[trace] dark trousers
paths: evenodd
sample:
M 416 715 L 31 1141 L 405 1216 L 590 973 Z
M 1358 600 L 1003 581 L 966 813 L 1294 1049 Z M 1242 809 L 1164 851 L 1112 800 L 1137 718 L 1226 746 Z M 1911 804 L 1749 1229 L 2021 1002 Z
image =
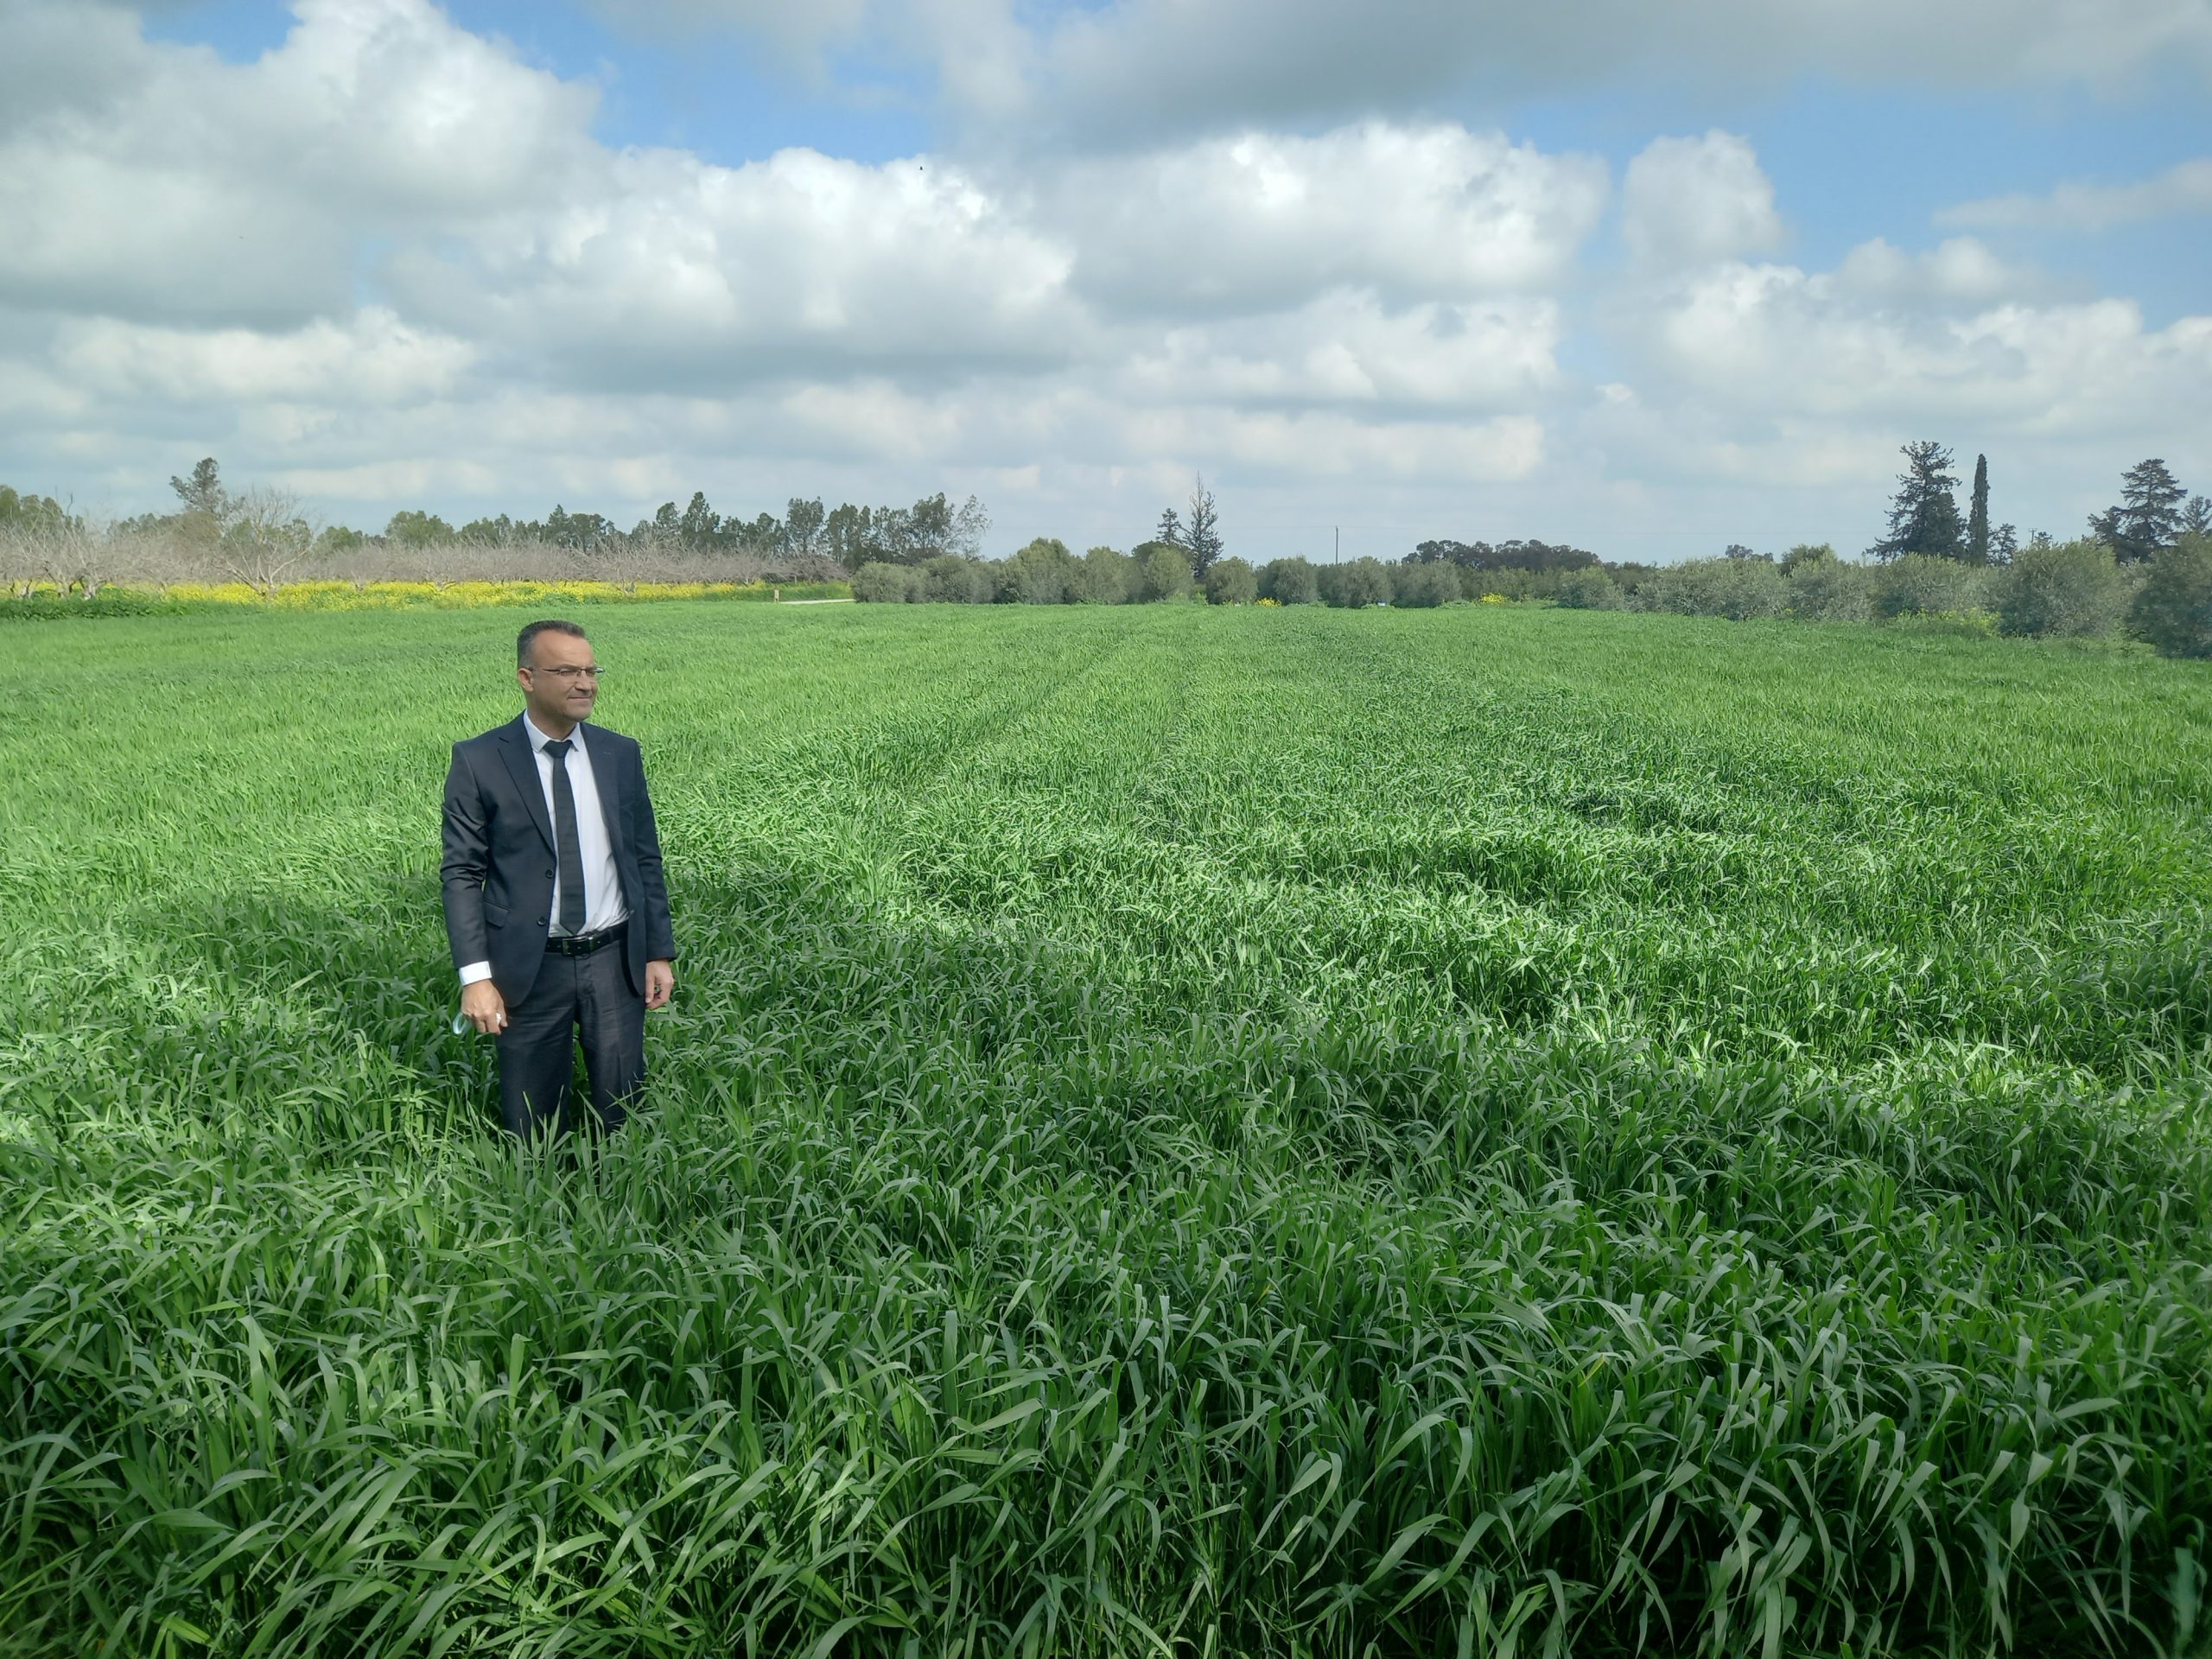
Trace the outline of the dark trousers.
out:
M 508 1009 L 509 1024 L 497 1038 L 502 1118 L 507 1130 L 523 1141 L 547 1134 L 561 1138 L 586 1125 L 603 1133 L 620 1128 L 644 1083 L 644 1000 L 629 982 L 619 940 L 584 957 L 547 954 L 533 986 L 521 1003 Z M 571 1085 L 576 1042 L 581 1039 L 589 1085 L 589 1118 L 580 1109 Z

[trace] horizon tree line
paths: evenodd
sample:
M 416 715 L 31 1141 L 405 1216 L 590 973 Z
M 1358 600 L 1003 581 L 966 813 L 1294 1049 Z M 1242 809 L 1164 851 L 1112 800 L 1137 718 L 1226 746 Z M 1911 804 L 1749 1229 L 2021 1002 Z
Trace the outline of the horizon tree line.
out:
M 1991 524 L 1989 472 L 1986 455 L 1976 454 L 1967 516 L 1961 520 L 1955 494 L 1961 482 L 1952 473 L 1954 453 L 1936 440 L 1917 440 L 1900 446 L 1907 464 L 1889 505 L 1886 534 L 1866 550 L 1869 556 L 1885 562 L 1908 556 L 1936 557 L 1976 564 L 2009 564 L 2021 546 L 2013 524 Z M 2120 502 L 2088 518 L 2088 537 L 2109 548 L 2119 563 L 2148 560 L 2186 533 L 2212 534 L 2212 499 L 2187 492 L 2161 457 L 2145 459 L 2123 474 Z M 2048 532 L 2036 531 L 2030 543 L 2048 546 L 2055 540 Z

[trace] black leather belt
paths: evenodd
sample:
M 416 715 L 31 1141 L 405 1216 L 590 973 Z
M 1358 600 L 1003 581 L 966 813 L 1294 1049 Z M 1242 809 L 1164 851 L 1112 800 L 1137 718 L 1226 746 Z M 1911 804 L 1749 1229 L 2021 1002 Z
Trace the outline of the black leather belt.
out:
M 626 937 L 628 925 L 626 921 L 592 932 L 568 936 L 549 937 L 546 944 L 547 953 L 574 957 L 590 955 L 604 946 L 620 941 Z

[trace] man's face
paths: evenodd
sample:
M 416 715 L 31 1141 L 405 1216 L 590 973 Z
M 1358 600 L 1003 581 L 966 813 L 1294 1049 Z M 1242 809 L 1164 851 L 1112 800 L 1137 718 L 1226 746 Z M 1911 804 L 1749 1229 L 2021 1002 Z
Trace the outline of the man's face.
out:
M 597 694 L 595 656 L 588 639 L 550 631 L 537 634 L 531 642 L 531 663 L 517 671 L 531 713 L 543 720 L 556 723 L 574 723 L 588 718 Z

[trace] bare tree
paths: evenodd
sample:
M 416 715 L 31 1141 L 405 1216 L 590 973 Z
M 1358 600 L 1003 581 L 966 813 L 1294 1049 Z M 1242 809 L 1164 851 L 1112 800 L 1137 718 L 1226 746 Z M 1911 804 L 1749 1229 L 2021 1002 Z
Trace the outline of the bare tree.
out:
M 270 596 L 311 554 L 315 530 L 301 511 L 297 497 L 283 490 L 257 486 L 230 500 L 222 534 L 217 544 L 219 563 L 225 573 L 265 597 Z
M 30 536 L 29 551 L 30 568 L 53 585 L 58 596 L 66 598 L 77 592 L 88 601 L 95 598 L 112 576 L 112 544 L 78 520 L 69 520 L 59 524 L 43 526 Z
M 981 558 L 982 540 L 991 528 L 991 520 L 986 509 L 976 495 L 970 494 L 954 515 L 946 550 L 970 558 Z
M 639 581 L 650 581 L 667 571 L 673 560 L 674 548 L 671 538 L 657 531 L 652 524 L 642 524 L 629 536 L 615 536 L 593 550 L 584 562 L 589 579 L 613 582 L 633 594 Z
M 0 584 L 3 584 L 12 597 L 20 599 L 29 597 L 34 582 L 39 571 L 39 563 L 28 535 L 17 530 L 11 529 L 0 533 Z
M 31 586 L 40 575 L 39 550 L 31 547 L 31 538 L 22 531 L 5 531 L 0 536 L 0 581 L 7 584 L 7 591 L 18 600 L 28 600 L 31 595 Z
M 205 579 L 216 573 L 211 566 L 212 550 L 209 544 L 186 536 L 154 530 L 118 527 L 109 531 L 116 580 L 150 585 L 162 595 L 176 583 Z

